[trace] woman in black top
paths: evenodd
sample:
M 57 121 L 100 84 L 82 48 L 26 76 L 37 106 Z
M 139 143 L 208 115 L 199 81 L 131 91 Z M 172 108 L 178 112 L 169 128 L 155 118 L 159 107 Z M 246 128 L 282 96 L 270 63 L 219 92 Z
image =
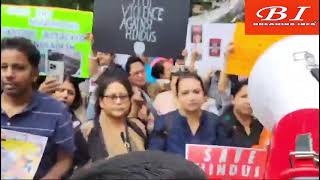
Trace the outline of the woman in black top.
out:
M 129 119 L 128 116 L 131 106 L 131 99 L 133 95 L 133 91 L 126 72 L 124 72 L 119 66 L 110 66 L 97 81 L 96 98 L 97 96 L 96 109 L 96 117 L 94 121 L 94 126 L 88 136 L 89 150 L 90 157 L 93 162 L 104 159 L 134 151 L 144 151 L 145 149 L 146 132 L 144 124 L 136 119 Z
M 227 136 L 226 144 L 231 145 L 229 146 L 244 147 L 250 148 L 259 144 L 260 136 L 263 130 L 263 126 L 253 115 L 253 111 L 250 105 L 248 94 L 248 81 L 247 80 L 236 83 L 233 88 L 232 95 L 233 95 L 232 106 L 226 109 L 224 113 L 220 116 L 220 120 L 223 125 L 223 130 Z

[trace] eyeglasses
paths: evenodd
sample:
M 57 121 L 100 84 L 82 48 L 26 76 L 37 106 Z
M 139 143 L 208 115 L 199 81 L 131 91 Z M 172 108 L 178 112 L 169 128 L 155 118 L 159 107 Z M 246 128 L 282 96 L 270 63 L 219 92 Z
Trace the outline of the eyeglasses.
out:
M 107 99 L 112 101 L 115 102 L 119 99 L 121 101 L 125 101 L 129 99 L 129 96 L 127 95 L 104 95 L 103 97 L 107 98 Z

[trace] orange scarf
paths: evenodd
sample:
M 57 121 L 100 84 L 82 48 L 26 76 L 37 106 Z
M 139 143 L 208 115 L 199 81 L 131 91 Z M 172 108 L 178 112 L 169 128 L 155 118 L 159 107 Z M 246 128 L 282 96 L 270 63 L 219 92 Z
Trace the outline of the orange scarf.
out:
M 259 144 L 251 146 L 253 147 L 251 148 L 260 149 L 267 149 L 267 147 L 270 143 L 272 135 L 272 133 L 268 130 L 265 128 L 264 127 L 260 135 Z

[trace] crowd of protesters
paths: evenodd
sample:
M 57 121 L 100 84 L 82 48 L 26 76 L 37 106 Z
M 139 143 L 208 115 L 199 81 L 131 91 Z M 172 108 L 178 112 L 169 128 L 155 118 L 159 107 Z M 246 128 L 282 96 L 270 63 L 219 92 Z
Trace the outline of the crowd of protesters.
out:
M 192 52 L 191 64 L 186 62 L 187 56 L 186 52 L 177 52 L 177 56 L 170 59 L 132 56 L 128 58 L 125 66 L 118 65 L 115 61 L 115 52 L 101 52 L 93 50 L 90 58 L 90 78 L 82 82 L 75 78 L 66 75 L 62 84 L 53 79 L 47 77 L 44 82 L 39 83 L 39 70 L 40 52 L 28 39 L 16 37 L 3 39 L 1 43 L 1 129 L 6 129 L 48 137 L 48 142 L 34 179 L 59 179 L 69 177 L 77 169 L 94 162 L 135 151 L 156 150 L 179 155 L 185 157 L 185 144 L 198 144 L 258 148 L 262 149 L 268 146 L 271 135 L 253 115 L 248 95 L 248 82 L 246 78 L 226 74 L 224 68 L 220 71 L 212 71 L 205 77 L 199 77 L 195 64 L 201 57 L 197 51 Z M 234 51 L 231 43 L 225 55 L 225 60 Z M 1 130 L 1 139 L 5 140 L 6 136 Z

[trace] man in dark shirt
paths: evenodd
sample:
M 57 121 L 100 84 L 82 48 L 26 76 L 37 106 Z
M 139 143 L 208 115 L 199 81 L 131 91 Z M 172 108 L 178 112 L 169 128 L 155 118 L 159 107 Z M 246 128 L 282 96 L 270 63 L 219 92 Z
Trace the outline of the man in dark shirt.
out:
M 41 178 L 46 179 L 59 179 L 71 168 L 73 157 L 73 153 L 75 150 L 71 115 L 63 104 L 46 95 L 34 90 L 32 86 L 38 76 L 38 66 L 40 59 L 40 54 L 36 47 L 28 40 L 24 38 L 11 38 L 7 39 L 3 39 L 1 43 L 1 84 L 3 91 L 1 94 L 1 129 L 5 129 L 27 133 L 47 137 L 48 139 L 45 150 L 36 174 L 34 178 L 37 179 Z M 1 132 L 1 139 L 6 136 Z
M 251 148 L 254 144 L 255 145 L 259 144 L 260 135 L 264 127 L 257 119 L 253 117 L 253 112 L 249 102 L 248 93 L 248 80 L 247 80 L 236 83 L 233 88 L 232 95 L 233 95 L 232 106 L 226 109 L 226 111 L 220 116 L 220 120 L 223 124 L 221 131 L 225 131 L 228 139 L 227 145 L 228 144 L 231 146 Z

